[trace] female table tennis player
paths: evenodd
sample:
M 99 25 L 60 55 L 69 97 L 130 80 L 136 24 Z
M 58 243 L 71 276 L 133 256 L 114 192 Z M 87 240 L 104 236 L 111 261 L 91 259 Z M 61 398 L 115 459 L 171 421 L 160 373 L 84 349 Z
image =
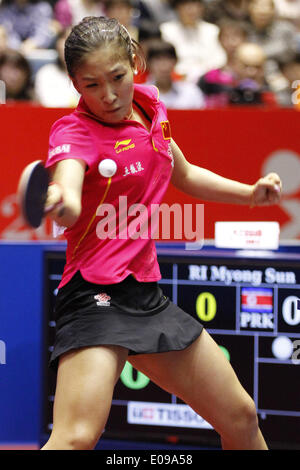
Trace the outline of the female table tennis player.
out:
M 251 185 L 229 180 L 199 167 L 189 164 L 171 137 L 166 109 L 159 100 L 157 88 L 133 84 L 134 73 L 143 62 L 138 45 L 130 37 L 125 28 L 113 19 L 89 17 L 73 28 L 65 43 L 65 58 L 69 74 L 81 97 L 77 110 L 53 124 L 50 136 L 50 150 L 47 165 L 51 170 L 52 181 L 48 191 L 47 207 L 63 199 L 64 208 L 50 212 L 53 220 L 66 227 L 67 259 L 56 303 L 57 332 L 50 364 L 58 368 L 52 434 L 43 449 L 93 449 L 102 433 L 110 410 L 113 391 L 126 360 L 164 389 L 182 399 L 220 433 L 223 449 L 267 449 L 266 444 L 259 428 L 254 402 L 243 388 L 220 348 L 198 322 L 165 297 L 157 283 L 160 275 L 153 238 L 128 236 L 103 237 L 103 228 L 99 227 L 100 205 L 111 204 L 115 209 L 117 222 L 121 211 L 118 202 L 121 195 L 127 197 L 127 207 L 137 202 L 147 207 L 160 203 L 170 181 L 178 188 L 197 198 L 238 204 L 267 205 L 279 202 L 281 182 L 277 174 L 270 174 Z M 100 165 L 103 160 L 110 160 L 104 170 Z

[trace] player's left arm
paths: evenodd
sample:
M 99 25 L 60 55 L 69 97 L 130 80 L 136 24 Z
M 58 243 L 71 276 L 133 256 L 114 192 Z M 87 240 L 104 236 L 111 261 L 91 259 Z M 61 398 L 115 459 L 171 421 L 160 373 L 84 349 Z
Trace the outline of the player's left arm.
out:
M 203 200 L 236 204 L 242 204 L 254 206 L 257 205 L 269 205 L 276 204 L 280 201 L 281 185 L 281 181 L 279 176 L 275 173 L 271 173 L 264 177 L 259 179 L 256 183 L 252 185 L 241 183 L 237 181 L 225 178 L 206 169 L 197 166 L 188 162 L 177 144 L 172 139 L 171 144 L 174 160 L 174 168 L 172 178 L 172 183 L 180 190 L 192 196 Z

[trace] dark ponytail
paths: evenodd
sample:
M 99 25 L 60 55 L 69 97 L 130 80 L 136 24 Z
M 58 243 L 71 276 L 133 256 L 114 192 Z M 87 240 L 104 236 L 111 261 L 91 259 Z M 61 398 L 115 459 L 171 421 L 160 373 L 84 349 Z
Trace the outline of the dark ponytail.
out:
M 145 71 L 145 59 L 141 47 L 135 40 L 131 38 L 126 28 L 113 18 L 99 17 L 85 17 L 80 23 L 73 27 L 65 43 L 65 60 L 67 69 L 70 77 L 74 77 L 77 68 L 83 63 L 85 55 L 95 51 L 101 47 L 114 43 L 115 46 L 123 48 L 132 67 L 134 66 L 133 56 L 136 55 L 137 59 L 137 66 L 141 71 Z

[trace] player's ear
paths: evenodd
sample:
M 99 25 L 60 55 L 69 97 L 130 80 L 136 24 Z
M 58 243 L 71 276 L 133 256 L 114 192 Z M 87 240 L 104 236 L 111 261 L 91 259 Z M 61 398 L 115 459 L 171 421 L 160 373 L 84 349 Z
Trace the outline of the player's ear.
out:
M 138 59 L 136 54 L 133 54 L 132 57 L 133 69 L 133 73 L 136 75 L 138 72 Z

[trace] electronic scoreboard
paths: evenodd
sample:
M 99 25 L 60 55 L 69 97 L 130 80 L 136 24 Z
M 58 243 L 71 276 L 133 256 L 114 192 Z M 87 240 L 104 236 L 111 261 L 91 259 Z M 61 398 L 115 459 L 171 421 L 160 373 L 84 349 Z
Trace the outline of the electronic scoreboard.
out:
M 185 245 L 158 244 L 158 255 L 162 274 L 161 287 L 167 297 L 202 323 L 218 344 L 232 365 L 241 383 L 254 400 L 257 408 L 261 430 L 270 448 L 300 449 L 300 310 L 298 304 L 300 293 L 300 254 L 282 249 L 272 252 L 224 250 L 208 247 L 195 251 L 185 249 Z M 181 442 L 193 445 L 219 445 L 219 437 L 212 427 L 178 398 L 162 390 L 127 362 L 115 389 L 111 411 L 103 437 L 130 440 Z M 64 267 L 64 252 L 54 250 L 45 253 L 45 361 L 46 379 L 44 425 L 44 434 L 50 433 L 52 420 L 52 409 L 55 390 L 55 377 L 47 365 L 53 343 L 55 323 L 52 317 L 56 291 Z

